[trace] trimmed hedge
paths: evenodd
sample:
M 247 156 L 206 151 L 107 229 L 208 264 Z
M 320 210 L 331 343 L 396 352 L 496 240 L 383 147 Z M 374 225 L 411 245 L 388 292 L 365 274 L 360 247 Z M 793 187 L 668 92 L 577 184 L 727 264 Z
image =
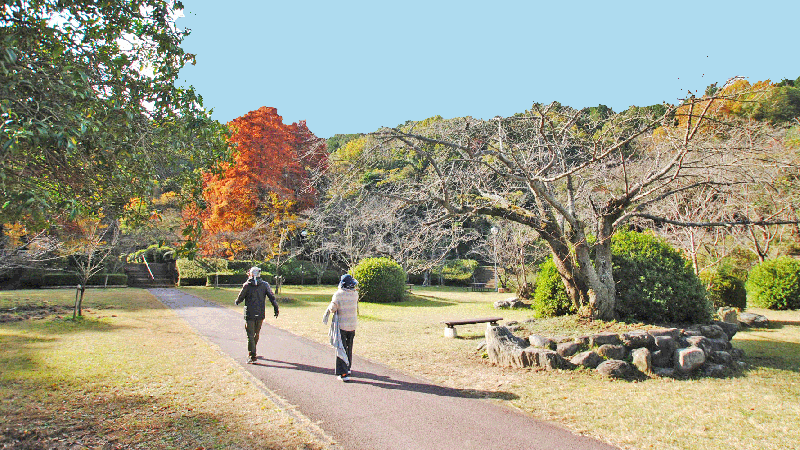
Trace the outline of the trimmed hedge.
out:
M 402 301 L 405 291 L 405 273 L 401 266 L 389 258 L 368 258 L 361 261 L 350 273 L 358 281 L 360 301 L 382 303 Z
M 223 285 L 243 285 L 247 281 L 248 277 L 246 273 L 231 273 L 210 273 L 206 275 L 206 286 L 215 286 L 216 284 Z M 267 279 L 263 275 L 270 275 L 262 273 L 262 279 Z
M 732 274 L 729 269 L 722 268 L 718 270 L 701 274 L 701 279 L 706 286 L 707 296 L 708 300 L 712 303 L 715 308 L 726 307 L 745 309 L 747 302 L 747 294 L 744 281 Z
M 53 274 L 46 274 L 41 277 L 41 286 L 77 286 L 80 282 L 78 275 L 66 273 L 57 273 Z M 127 285 L 127 275 L 123 274 L 108 274 L 108 285 Z M 97 274 L 90 278 L 87 283 L 88 286 L 104 286 L 106 283 L 106 274 Z
M 757 265 L 750 271 L 746 286 L 748 304 L 774 310 L 790 310 L 800 309 L 800 260 L 785 256 L 765 261 Z
M 206 272 L 202 265 L 195 260 L 191 260 L 183 258 L 176 261 L 176 267 L 180 279 L 199 278 L 205 279 Z

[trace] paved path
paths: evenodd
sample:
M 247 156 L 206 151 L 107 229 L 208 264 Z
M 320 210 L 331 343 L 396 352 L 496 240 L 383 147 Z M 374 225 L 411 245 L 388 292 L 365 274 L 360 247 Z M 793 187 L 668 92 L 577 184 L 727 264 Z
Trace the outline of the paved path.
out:
M 149 291 L 176 312 L 203 336 L 235 360 L 273 392 L 315 423 L 346 450 L 417 449 L 457 449 L 462 450 L 496 448 L 534 450 L 557 449 L 608 450 L 616 448 L 595 440 L 575 434 L 550 424 L 538 421 L 522 413 L 479 398 L 481 394 L 437 386 L 354 356 L 352 381 L 344 384 L 333 375 L 334 352 L 332 348 L 292 334 L 264 323 L 260 337 L 259 352 L 263 354 L 255 365 L 246 365 L 246 338 L 241 314 L 175 289 L 154 288 Z M 355 342 L 355 353 L 358 354 L 358 333 Z

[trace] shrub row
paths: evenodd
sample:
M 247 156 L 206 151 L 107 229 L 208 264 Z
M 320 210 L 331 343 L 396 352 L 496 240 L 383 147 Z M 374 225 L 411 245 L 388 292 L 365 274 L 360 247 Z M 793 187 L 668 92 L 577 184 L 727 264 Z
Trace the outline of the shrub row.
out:
M 193 286 L 214 285 L 213 277 L 209 283 L 209 276 L 216 274 L 234 277 L 229 279 L 237 280 L 244 276 L 241 282 L 224 282 L 220 279 L 219 284 L 242 284 L 246 279 L 246 273 L 253 265 L 262 268 L 262 279 L 272 283 L 276 282 L 274 278 L 276 269 L 274 264 L 256 261 L 243 260 L 207 259 L 198 260 L 178 259 L 175 264 L 179 275 L 179 286 Z M 281 274 L 284 284 L 315 284 L 317 280 L 316 271 L 310 262 L 293 259 L 282 265 Z M 332 270 L 327 270 L 322 274 L 321 283 L 330 285 L 337 284 L 340 276 L 339 272 Z
M 54 287 L 57 286 L 77 286 L 80 282 L 79 276 L 75 274 L 63 273 L 37 274 L 33 273 L 25 276 L 20 280 L 20 287 L 29 288 Z M 113 286 L 123 286 L 127 285 L 127 274 L 103 274 L 101 273 L 94 276 L 89 279 L 87 285 L 90 286 L 102 286 L 106 285 Z
M 430 273 L 432 283 L 435 283 L 438 279 L 442 280 L 444 285 L 453 286 L 469 286 L 473 281 L 473 277 L 480 264 L 476 260 L 468 259 L 456 259 L 447 261 L 441 266 L 432 269 Z M 424 281 L 424 273 L 408 273 L 408 281 L 413 284 L 422 284 Z

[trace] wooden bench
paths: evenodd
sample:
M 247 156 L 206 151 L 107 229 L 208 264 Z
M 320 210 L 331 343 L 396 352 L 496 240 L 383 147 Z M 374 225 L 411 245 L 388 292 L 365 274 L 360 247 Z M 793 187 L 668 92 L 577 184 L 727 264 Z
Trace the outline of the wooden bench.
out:
M 498 325 L 499 320 L 500 321 L 504 319 L 501 317 L 490 317 L 486 318 L 466 319 L 458 320 L 442 321 L 446 326 L 444 333 L 445 337 L 456 338 L 457 334 L 455 326 L 460 325 L 474 324 L 483 323 L 489 323 L 494 326 Z
M 486 287 L 486 283 L 470 283 L 470 290 L 474 292 L 486 292 L 491 290 L 491 288 Z

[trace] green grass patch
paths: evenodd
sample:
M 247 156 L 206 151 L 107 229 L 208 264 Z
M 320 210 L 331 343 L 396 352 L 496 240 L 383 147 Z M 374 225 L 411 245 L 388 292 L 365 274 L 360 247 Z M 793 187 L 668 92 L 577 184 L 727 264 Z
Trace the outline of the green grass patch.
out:
M 57 314 L 0 323 L 0 417 L 0 448 L 207 448 L 274 448 L 287 449 L 324 447 L 289 415 L 283 412 L 251 383 L 235 363 L 220 354 L 145 290 L 133 289 L 87 290 L 83 317 L 75 321 Z M 74 290 L 0 291 L 0 308 L 49 305 L 72 307 Z

